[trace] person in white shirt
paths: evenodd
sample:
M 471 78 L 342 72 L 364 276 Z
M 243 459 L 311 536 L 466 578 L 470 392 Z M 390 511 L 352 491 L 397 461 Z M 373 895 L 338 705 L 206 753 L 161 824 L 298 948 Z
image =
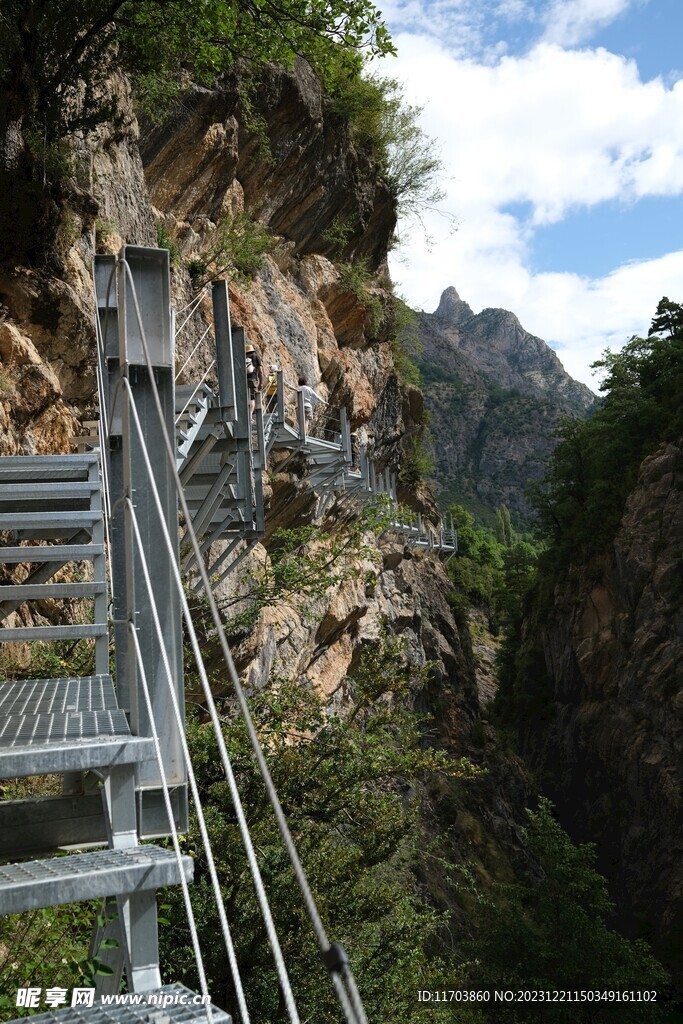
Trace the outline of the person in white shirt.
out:
M 314 412 L 318 405 L 325 402 L 320 395 L 312 388 L 308 385 L 306 377 L 300 376 L 298 379 L 298 391 L 302 393 L 303 397 L 304 412 L 306 431 L 309 431 Z

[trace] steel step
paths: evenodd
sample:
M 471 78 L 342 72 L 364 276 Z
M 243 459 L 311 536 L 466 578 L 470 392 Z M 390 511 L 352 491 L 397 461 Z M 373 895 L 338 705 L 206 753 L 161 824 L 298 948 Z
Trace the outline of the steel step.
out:
M 73 531 L 93 526 L 102 519 L 102 512 L 98 510 L 88 511 L 34 511 L 8 512 L 0 513 L 0 530 L 30 530 L 35 533 L 42 528 L 52 531 L 57 530 Z
M 84 1005 L 68 1007 L 31 1016 L 31 1024 L 209 1024 L 206 1009 L 198 1003 L 194 1004 L 195 993 L 177 983 L 134 996 L 128 1001 L 113 1005 L 102 1005 L 99 1000 L 91 1008 Z M 211 1014 L 214 1024 L 232 1024 L 232 1017 L 211 1003 Z M 8 1023 L 13 1024 L 25 1024 L 26 1017 Z
M 0 684 L 0 731 L 5 715 L 27 715 L 45 713 L 59 713 L 79 711 L 114 710 L 118 709 L 113 681 L 109 675 L 44 679 L 13 680 Z
M 149 890 L 180 883 L 181 876 L 174 852 L 151 845 L 114 850 L 100 850 L 87 853 L 0 866 L 0 914 L 13 914 L 43 907 L 61 905 L 80 901 Z M 182 871 L 186 880 L 191 882 L 193 875 L 193 861 L 185 855 L 182 859 Z
M 93 597 L 105 593 L 107 588 L 104 581 L 97 582 L 44 584 L 0 585 L 0 604 L 7 600 L 22 601 L 31 600 L 81 598 Z
M 0 745 L 0 779 L 7 779 L 88 770 L 126 764 L 140 764 L 156 760 L 153 738 L 131 736 L 127 734 L 99 735 L 86 739 L 81 736 L 66 739 L 20 740 L 13 746 L 4 747 Z
M 13 642 L 94 638 L 108 635 L 108 627 L 106 623 L 93 623 L 89 624 L 74 624 L 51 626 L 40 626 L 13 628 L 0 628 L 0 642 Z
M 88 544 L 16 546 L 0 547 L 0 563 L 17 563 L 87 561 L 92 559 L 104 553 L 104 546 L 100 544 Z
M 51 482 L 24 482 L 0 483 L 0 502 L 10 501 L 14 503 L 25 500 L 33 501 L 42 500 L 46 501 L 72 499 L 87 500 L 92 493 L 100 490 L 100 481 L 69 481 L 61 482 L 56 480 Z
M 87 481 L 93 466 L 98 464 L 98 453 L 90 452 L 61 456 L 4 456 L 0 462 L 0 483 L 15 483 L 28 484 L 52 481 Z

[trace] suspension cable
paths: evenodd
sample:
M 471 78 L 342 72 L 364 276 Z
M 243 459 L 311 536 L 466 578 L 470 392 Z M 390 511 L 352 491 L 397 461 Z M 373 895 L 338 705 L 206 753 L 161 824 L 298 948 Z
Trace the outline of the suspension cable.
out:
M 194 914 L 190 899 L 188 886 L 183 866 L 178 836 L 168 785 L 165 778 L 165 772 L 149 689 L 136 628 L 133 621 L 129 621 L 128 626 L 129 636 L 134 646 L 139 676 L 143 691 L 159 771 L 166 810 L 174 849 L 193 948 L 196 961 L 202 995 L 205 997 L 207 1015 L 209 1024 L 213 1024 L 213 1019 L 207 982 Z M 129 503 L 131 499 L 125 499 Z
M 209 325 L 198 341 L 185 361 L 175 375 L 175 381 L 177 382 L 179 377 L 187 366 L 197 351 L 199 347 L 211 330 L 211 325 Z
M 202 385 L 215 365 L 215 358 L 211 363 L 188 399 L 180 413 L 175 418 L 175 425 L 177 425 L 185 412 L 192 402 L 195 396 L 200 390 Z M 156 393 L 156 381 L 155 383 L 155 395 Z
M 243 1024 L 251 1024 L 222 895 L 199 792 L 187 742 L 184 724 L 173 682 L 173 678 L 158 610 L 135 508 L 130 499 L 126 499 L 137 544 L 141 566 L 168 685 L 168 688 L 188 774 L 188 778 L 196 810 L 200 832 L 207 858 L 208 867 L 239 1006 Z M 144 448 L 144 439 L 140 439 Z
M 141 449 L 150 483 L 150 489 L 157 511 L 165 544 L 171 557 L 172 573 L 180 599 L 204 693 L 217 741 L 222 764 L 228 783 L 240 831 L 247 856 L 258 900 L 276 965 L 278 976 L 292 1024 L 299 1024 L 299 1017 L 276 930 L 252 841 L 242 803 L 222 731 L 221 725 L 183 585 L 176 554 L 164 517 L 163 508 L 154 476 L 130 383 L 126 381 L 125 386 L 128 392 L 129 406 L 141 444 Z
M 297 851 L 266 761 L 243 689 L 232 658 L 219 610 L 212 592 L 207 570 L 201 557 L 200 546 L 194 530 L 190 513 L 176 466 L 176 453 L 165 428 L 162 432 L 171 474 L 174 479 L 180 505 L 187 524 L 187 528 L 221 649 L 249 737 L 273 811 L 323 957 L 338 994 L 344 984 L 348 985 L 350 966 L 345 967 L 330 958 L 331 946 Z M 153 396 L 160 424 L 166 423 L 151 360 L 132 272 L 125 258 L 119 258 L 129 282 Z M 343 1000 L 349 1006 L 342 1006 L 350 1024 L 368 1024 L 360 999 L 354 1001 L 358 1006 L 352 1006 L 348 999 Z

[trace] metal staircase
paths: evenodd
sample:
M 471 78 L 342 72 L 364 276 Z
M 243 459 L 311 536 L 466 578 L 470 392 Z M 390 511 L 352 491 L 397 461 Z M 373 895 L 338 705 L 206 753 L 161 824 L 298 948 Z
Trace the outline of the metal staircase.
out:
M 175 835 L 186 819 L 185 777 L 169 715 L 168 698 L 157 678 L 161 652 L 152 630 L 152 613 L 136 575 L 153 550 L 156 579 L 162 584 L 165 559 L 153 547 L 159 527 L 145 515 L 143 481 L 131 467 L 131 433 L 128 410 L 118 410 L 102 433 L 112 489 L 104 493 L 99 451 L 63 456 L 17 456 L 0 458 L 0 617 L 0 643 L 30 645 L 47 641 L 81 641 L 94 647 L 88 674 L 58 678 L 15 678 L 0 682 L 0 780 L 11 780 L 57 773 L 63 775 L 62 795 L 0 801 L 0 859 L 12 862 L 0 865 L 0 915 L 19 914 L 41 908 L 97 899 L 107 900 L 101 924 L 94 931 L 91 955 L 98 953 L 102 938 L 108 938 L 99 955 L 112 971 L 96 980 L 90 1005 L 72 1005 L 36 1016 L 36 1021 L 153 1022 L 162 1014 L 164 1021 L 230 1023 L 230 1017 L 215 1007 L 194 1003 L 194 995 L 181 985 L 163 986 L 159 966 L 156 889 L 171 885 L 187 886 L 193 875 L 192 859 L 172 849 L 140 841 L 145 837 Z M 168 281 L 168 255 L 128 249 L 127 275 L 148 280 L 147 299 L 162 296 Z M 110 397 L 114 396 L 119 375 L 145 415 L 147 371 L 129 366 L 128 336 L 135 333 L 128 324 L 124 329 L 121 363 L 109 350 Z M 179 605 L 166 594 L 159 629 L 164 632 L 164 664 L 175 658 L 180 642 Z M 121 643 L 116 646 L 117 683 L 110 674 L 109 596 L 106 535 L 111 532 L 114 619 Z M 118 997 L 123 972 L 137 1005 L 93 1004 L 94 998 Z M 123 314 L 133 285 L 119 272 L 117 286 Z M 159 381 L 170 378 L 161 355 L 153 350 Z M 177 521 L 177 506 L 167 489 L 168 518 Z M 163 489 L 164 470 L 158 465 L 154 487 Z M 134 551 L 131 516 L 143 548 Z M 158 303 L 144 312 L 152 322 L 159 317 Z M 175 701 L 182 709 L 182 664 Z M 108 530 L 104 505 L 113 509 Z M 70 622 L 76 609 L 83 622 Z M 15 612 L 20 624 L 6 624 Z M 173 431 L 172 409 L 166 430 Z
M 212 587 L 236 567 L 265 531 L 263 480 L 269 450 L 277 447 L 300 453 L 307 460 L 310 486 L 321 496 L 345 492 L 359 502 L 383 493 L 396 505 L 396 479 L 387 471 L 379 474 L 363 449 L 354 468 L 350 428 L 344 409 L 313 432 L 307 429 L 300 391 L 292 423 L 286 420 L 283 375 L 278 372 L 276 402 L 263 413 L 260 394 L 252 417 L 246 378 L 244 330 L 231 326 L 226 282 L 212 285 L 217 386 L 176 386 L 168 252 L 125 246 L 120 257 L 95 258 L 101 424 L 77 442 L 92 449 L 72 455 L 0 457 L 0 643 L 26 645 L 53 641 L 91 644 L 93 659 L 81 675 L 46 678 L 15 678 L 0 682 L 0 780 L 55 774 L 64 776 L 60 795 L 0 801 L 0 862 L 0 910 L 5 915 L 91 899 L 106 901 L 92 940 L 91 955 L 100 950 L 112 973 L 97 980 L 94 992 L 102 999 L 118 995 L 123 977 L 138 1003 L 67 1007 L 34 1017 L 37 1021 L 70 1024 L 230 1024 L 231 1017 L 211 1004 L 199 1005 L 182 985 L 161 985 L 155 892 L 160 886 L 181 885 L 191 919 L 187 885 L 193 874 L 192 859 L 181 854 L 177 835 L 188 827 L 188 786 L 195 786 L 185 741 L 181 603 L 186 614 L 180 570 L 196 570 L 210 604 Z M 333 953 L 319 918 L 316 925 L 319 944 L 348 1020 L 363 1023 L 365 1017 L 345 957 Z M 450 539 L 398 518 L 391 526 L 411 543 L 447 552 Z M 298 1020 L 284 964 L 277 962 L 278 976 L 292 1022 Z M 219 724 L 215 730 L 228 782 L 231 776 Z M 225 661 L 237 694 L 241 688 L 228 654 Z M 173 849 L 144 842 L 161 837 L 173 839 Z M 208 1000 L 206 978 L 196 949 L 202 992 Z M 184 533 L 178 538 L 179 499 L 185 512 Z M 235 971 L 237 999 L 245 1021 L 239 978 Z M 227 542 L 223 550 L 209 559 L 215 541 Z M 250 870 L 260 886 L 255 859 Z

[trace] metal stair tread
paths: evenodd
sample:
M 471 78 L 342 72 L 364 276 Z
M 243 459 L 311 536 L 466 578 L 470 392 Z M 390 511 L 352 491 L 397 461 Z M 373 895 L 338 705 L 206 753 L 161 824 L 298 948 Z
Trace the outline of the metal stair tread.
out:
M 8 584 L 0 585 L 0 603 L 9 600 L 19 601 L 53 599 L 82 598 L 93 597 L 106 592 L 107 586 L 106 581 L 88 581 L 82 582 L 31 584 Z
M 70 710 L 5 715 L 0 722 L 0 749 L 37 744 L 50 741 L 61 742 L 76 739 L 96 739 L 106 736 L 115 736 L 128 737 L 130 733 L 126 716 L 122 710 L 116 709 Z
M 154 889 L 181 882 L 175 852 L 152 845 L 142 845 L 120 849 L 109 849 L 0 866 L 0 914 L 20 913 L 26 910 Z M 188 882 L 193 878 L 193 863 L 190 857 L 182 856 L 182 871 Z
M 23 563 L 61 561 L 86 561 L 104 553 L 104 546 L 100 544 L 68 544 L 64 545 L 40 545 L 0 547 L 0 563 Z
M 94 638 L 108 635 L 108 627 L 106 623 L 90 623 L 88 624 L 76 624 L 45 626 L 37 626 L 13 628 L 9 627 L 0 628 L 0 642 L 15 642 L 47 640 L 80 639 Z
M 196 994 L 181 984 L 177 983 L 134 996 L 141 1001 L 136 1005 L 131 1002 L 123 1002 L 113 1005 L 103 1005 L 99 1001 L 91 1007 L 82 1006 L 66 1007 L 35 1015 L 30 1019 L 35 1024 L 203 1024 L 209 1020 L 204 1006 L 188 1002 L 182 1003 L 174 1001 L 165 1005 L 167 996 L 188 999 Z M 214 1024 L 232 1024 L 232 1017 L 211 1003 L 211 1013 Z M 19 1024 L 19 1020 L 25 1023 L 26 1017 L 8 1023 Z
M 29 530 L 36 531 L 43 526 L 51 530 L 60 529 L 71 529 L 82 528 L 87 525 L 93 525 L 102 520 L 102 510 L 86 510 L 42 511 L 0 512 L 0 530 Z
M 0 747 L 0 780 L 75 771 L 81 771 L 126 764 L 140 764 L 155 760 L 154 744 L 152 738 L 116 734 L 104 736 L 100 734 L 93 738 L 74 737 L 67 740 L 34 740 L 22 746 Z
M 84 677 L 69 677 L 45 679 L 12 680 L 0 684 L 0 730 L 4 716 L 9 715 L 94 710 L 118 710 L 113 681 L 109 675 L 96 675 Z

